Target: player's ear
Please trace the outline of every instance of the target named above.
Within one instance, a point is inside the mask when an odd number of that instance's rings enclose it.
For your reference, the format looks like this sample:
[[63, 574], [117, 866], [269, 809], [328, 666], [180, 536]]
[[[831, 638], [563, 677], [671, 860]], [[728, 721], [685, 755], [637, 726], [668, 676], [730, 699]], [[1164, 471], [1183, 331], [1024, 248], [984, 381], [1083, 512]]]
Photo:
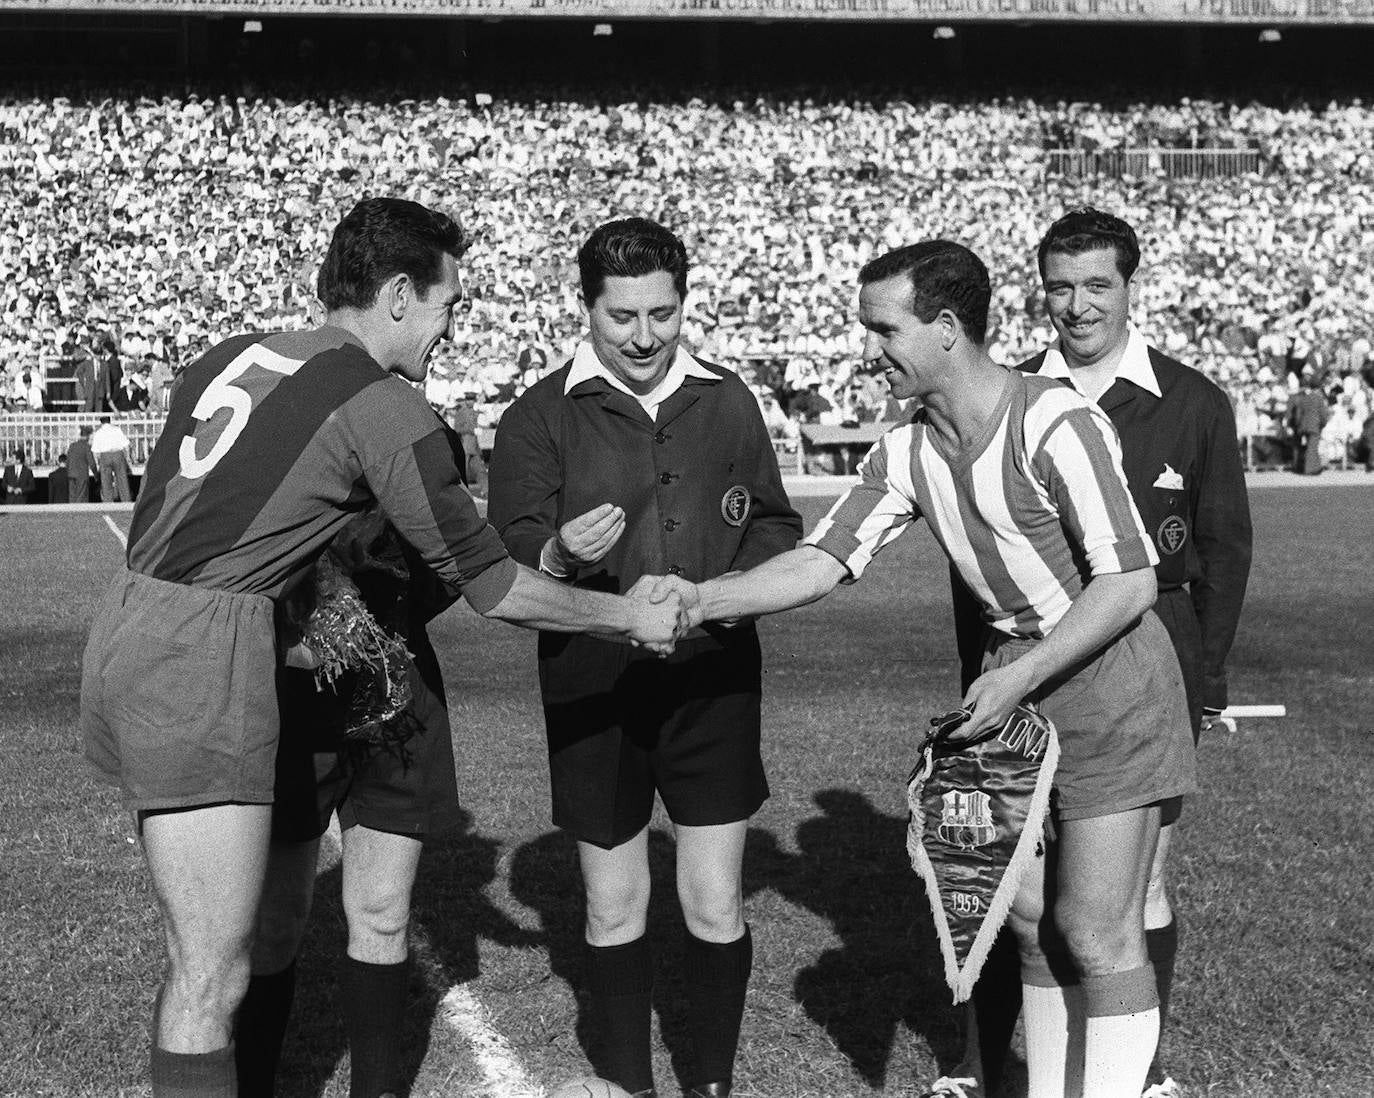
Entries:
[[583, 294], [580, 291], [577, 298], [580, 311], [582, 315], [584, 322], [590, 325], [590, 313], [591, 303], [588, 302]]
[[405, 316], [414, 296], [414, 286], [409, 276], [404, 273], [398, 273], [390, 278], [384, 285], [383, 293], [385, 294], [390, 314], [393, 320], [399, 321]]

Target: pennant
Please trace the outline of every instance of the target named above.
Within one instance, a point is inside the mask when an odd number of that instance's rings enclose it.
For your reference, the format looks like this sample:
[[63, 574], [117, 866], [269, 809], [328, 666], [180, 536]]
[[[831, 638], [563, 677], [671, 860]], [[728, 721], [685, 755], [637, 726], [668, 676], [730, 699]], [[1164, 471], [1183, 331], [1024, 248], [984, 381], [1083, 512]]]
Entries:
[[1058, 736], [1051, 721], [1025, 704], [1017, 706], [1002, 726], [973, 743], [950, 743], [947, 738], [969, 718], [965, 709], [934, 719], [917, 765], [908, 779], [908, 849], [913, 867], [924, 883], [944, 961], [946, 978], [957, 1004], [968, 999], [982, 966], [1009, 911], [1026, 868], [1037, 855], [1059, 753]]

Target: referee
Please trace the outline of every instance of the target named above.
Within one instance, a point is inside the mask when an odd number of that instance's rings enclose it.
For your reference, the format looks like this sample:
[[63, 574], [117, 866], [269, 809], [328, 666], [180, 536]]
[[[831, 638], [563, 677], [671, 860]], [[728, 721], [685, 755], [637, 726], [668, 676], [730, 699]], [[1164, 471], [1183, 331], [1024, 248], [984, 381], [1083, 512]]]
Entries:
[[[684, 957], [689, 1026], [697, 1053], [687, 1081], [693, 1096], [728, 1095], [753, 951], [742, 908], [742, 861], [748, 819], [769, 795], [760, 756], [761, 648], [751, 620], [693, 631], [662, 661], [613, 639], [540, 634], [539, 665], [549, 747], [554, 823], [576, 837], [586, 892], [587, 984], [605, 1058], [597, 1070], [637, 1096], [654, 1094], [649, 1041], [652, 963], [645, 933], [649, 897], [648, 826], [656, 791], [674, 824], [677, 846], [677, 886], [687, 928]], [[582, 306], [589, 332], [570, 362], [532, 387], [502, 416], [490, 469], [490, 517], [514, 558], [577, 587], [623, 593], [647, 573], [668, 573], [695, 581], [755, 565], [796, 544], [802, 525], [785, 494], [769, 436], [750, 390], [731, 371], [700, 361], [679, 346], [688, 263], [684, 244], [669, 230], [643, 218], [629, 218], [597, 227], [578, 253]]]
[[[1247, 583], [1251, 553], [1251, 524], [1233, 413], [1225, 394], [1202, 374], [1152, 348], [1129, 320], [1131, 284], [1141, 258], [1136, 233], [1123, 219], [1089, 208], [1078, 208], [1053, 223], [1038, 247], [1038, 263], [1057, 342], [1018, 368], [1057, 379], [1096, 403], [1110, 418], [1120, 437], [1128, 486], [1159, 557], [1155, 611], [1167, 629], [1182, 669], [1194, 739], [1227, 706], [1226, 660], [1234, 638]], [[963, 1067], [935, 1084], [928, 1096], [995, 1094], [1020, 1006], [1020, 985], [1014, 949], [1005, 934], [993, 951], [975, 988]], [[1178, 923], [1165, 887], [1165, 868], [1173, 827], [1181, 812], [1180, 797], [1162, 805], [1161, 831], [1152, 867], [1145, 913], [1147, 947], [1158, 985], [1162, 1028], [1166, 1020], [1178, 940]], [[978, 675], [984, 626], [970, 592], [954, 575], [955, 612], [964, 688]], [[1144, 1093], [1150, 1098], [1174, 1098], [1178, 1085], [1161, 1071], [1156, 1058]]]

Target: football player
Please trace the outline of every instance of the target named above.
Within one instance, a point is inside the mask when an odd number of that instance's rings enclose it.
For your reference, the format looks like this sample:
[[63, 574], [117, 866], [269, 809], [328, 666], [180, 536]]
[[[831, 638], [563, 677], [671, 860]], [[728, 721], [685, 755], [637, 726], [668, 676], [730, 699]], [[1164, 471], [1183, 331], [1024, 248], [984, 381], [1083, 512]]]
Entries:
[[486, 616], [555, 631], [596, 630], [667, 648], [677, 615], [609, 594], [569, 588], [512, 561], [464, 488], [442, 425], [411, 383], [423, 380], [433, 348], [451, 333], [453, 309], [462, 295], [459, 263], [469, 238], [449, 216], [408, 201], [373, 197], [356, 205], [334, 232], [318, 281], [327, 321], [317, 330], [232, 336], [212, 349], [183, 373], [133, 513], [125, 566], [114, 576], [97, 610], [83, 659], [81, 717], [86, 755], [101, 773], [119, 785], [136, 823], [166, 935], [169, 964], [154, 1010], [151, 1070], [154, 1094], [192, 1098], [235, 1093], [231, 1022], [250, 978], [249, 952], [266, 868], [278, 738], [274, 602], [294, 587], [349, 517], [373, 499], [449, 591]]

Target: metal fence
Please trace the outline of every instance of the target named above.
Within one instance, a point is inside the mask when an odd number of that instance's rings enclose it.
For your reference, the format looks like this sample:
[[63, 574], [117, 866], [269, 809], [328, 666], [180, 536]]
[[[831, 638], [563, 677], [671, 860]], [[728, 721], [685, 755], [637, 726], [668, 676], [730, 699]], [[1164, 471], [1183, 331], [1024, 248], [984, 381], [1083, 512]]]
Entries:
[[[30, 464], [39, 470], [56, 466], [58, 456], [64, 453], [78, 436], [81, 425], [98, 426], [102, 417], [101, 413], [7, 413], [0, 416], [0, 449], [7, 459], [14, 449], [23, 448]], [[144, 465], [162, 429], [164, 416], [145, 413], [106, 413], [130, 440], [130, 461], [136, 468]]]
[[1044, 153], [1049, 172], [1075, 178], [1104, 175], [1113, 177], [1130, 176], [1163, 176], [1169, 178], [1210, 178], [1234, 176], [1261, 172], [1264, 166], [1261, 153], [1255, 149], [1142, 147], [1110, 150], [1046, 149]]

